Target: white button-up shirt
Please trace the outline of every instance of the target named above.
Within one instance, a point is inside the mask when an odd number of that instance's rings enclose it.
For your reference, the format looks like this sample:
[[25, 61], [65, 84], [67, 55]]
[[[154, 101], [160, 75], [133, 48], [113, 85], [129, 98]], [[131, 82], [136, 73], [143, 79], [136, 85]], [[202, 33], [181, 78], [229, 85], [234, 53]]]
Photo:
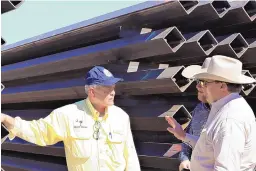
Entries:
[[191, 171], [253, 171], [256, 164], [256, 123], [254, 114], [252, 110], [244, 98], [240, 96], [236, 93], [233, 93], [225, 97], [212, 104], [212, 107], [208, 119], [204, 128], [199, 138], [188, 134], [186, 136], [185, 142], [190, 144], [194, 148], [191, 159]]

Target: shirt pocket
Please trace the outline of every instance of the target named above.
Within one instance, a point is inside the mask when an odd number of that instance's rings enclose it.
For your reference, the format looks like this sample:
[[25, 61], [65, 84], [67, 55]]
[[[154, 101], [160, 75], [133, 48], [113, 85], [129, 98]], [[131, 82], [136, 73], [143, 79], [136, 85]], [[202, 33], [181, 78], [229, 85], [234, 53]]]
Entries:
[[116, 144], [122, 144], [120, 143], [124, 142], [125, 136], [124, 138], [124, 133], [121, 131], [117, 131], [113, 130], [115, 131], [110, 132], [108, 136], [108, 139], [109, 143]]
[[123, 132], [115, 131], [111, 131], [113, 132], [109, 133], [107, 140], [108, 147], [111, 152], [109, 155], [112, 159], [118, 165], [120, 165], [121, 161], [123, 161], [124, 157], [123, 156], [124, 149], [125, 135]]
[[209, 140], [209, 136], [206, 130], [204, 128], [201, 133], [200, 138], [202, 138], [203, 142], [203, 147], [202, 151], [208, 152], [212, 152], [213, 150], [213, 148], [211, 142]]
[[87, 131], [88, 130], [79, 131], [81, 130], [75, 130], [71, 133], [70, 137], [71, 151], [71, 155], [76, 158], [84, 159], [85, 160], [89, 159], [92, 153], [92, 133]]

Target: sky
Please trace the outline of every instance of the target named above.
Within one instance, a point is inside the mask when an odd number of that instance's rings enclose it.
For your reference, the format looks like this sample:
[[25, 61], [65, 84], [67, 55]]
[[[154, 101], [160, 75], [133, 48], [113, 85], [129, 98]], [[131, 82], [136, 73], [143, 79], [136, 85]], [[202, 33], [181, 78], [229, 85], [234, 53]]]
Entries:
[[95, 17], [111, 12], [134, 5], [140, 3], [140, 1], [127, 1], [123, 0], [117, 1], [91, 1], [85, 0], [75, 1], [45, 0], [41, 1], [37, 0], [25, 0], [22, 5], [18, 8], [9, 12], [5, 13], [1, 15], [1, 36], [7, 41], [6, 45], [12, 44], [19, 41], [39, 35], [60, 28], [73, 24]]

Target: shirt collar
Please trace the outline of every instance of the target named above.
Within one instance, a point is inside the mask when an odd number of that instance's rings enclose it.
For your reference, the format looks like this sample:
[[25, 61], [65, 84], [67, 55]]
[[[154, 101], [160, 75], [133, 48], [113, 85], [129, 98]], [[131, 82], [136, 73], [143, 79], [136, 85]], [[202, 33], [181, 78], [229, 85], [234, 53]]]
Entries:
[[202, 102], [201, 101], [202, 109], [208, 111], [209, 113], [211, 106], [210, 105]]
[[[92, 115], [92, 116], [95, 121], [98, 120], [99, 120], [99, 116], [100, 114], [93, 106], [88, 97], [85, 101], [85, 103], [87, 107]], [[108, 117], [108, 108], [105, 109], [105, 114], [103, 118], [101, 119], [106, 120]]]
[[219, 109], [223, 107], [224, 105], [233, 100], [240, 97], [241, 96], [237, 93], [232, 93], [228, 95], [217, 101], [213, 103], [212, 104], [212, 108]]

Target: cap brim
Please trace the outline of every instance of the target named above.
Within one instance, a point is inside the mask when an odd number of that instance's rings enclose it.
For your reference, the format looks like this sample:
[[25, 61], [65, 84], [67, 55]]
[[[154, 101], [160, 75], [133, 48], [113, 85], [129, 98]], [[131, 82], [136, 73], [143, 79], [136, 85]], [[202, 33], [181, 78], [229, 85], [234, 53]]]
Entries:
[[121, 78], [111, 78], [105, 81], [104, 82], [102, 85], [109, 86], [115, 85], [117, 83], [121, 81], [123, 81], [123, 79]]
[[194, 76], [195, 79], [207, 79], [212, 80], [221, 81], [229, 83], [238, 84], [248, 84], [255, 83], [256, 81], [255, 79], [241, 74], [238, 78], [234, 79], [233, 77], [233, 80], [230, 76], [230, 78], [225, 78], [221, 76], [211, 74], [207, 73], [199, 73]]
[[201, 73], [206, 72], [206, 69], [202, 69], [201, 66], [197, 65], [193, 65], [186, 67], [182, 72], [182, 76], [186, 78], [190, 78], [188, 79], [192, 78], [197, 74]]

